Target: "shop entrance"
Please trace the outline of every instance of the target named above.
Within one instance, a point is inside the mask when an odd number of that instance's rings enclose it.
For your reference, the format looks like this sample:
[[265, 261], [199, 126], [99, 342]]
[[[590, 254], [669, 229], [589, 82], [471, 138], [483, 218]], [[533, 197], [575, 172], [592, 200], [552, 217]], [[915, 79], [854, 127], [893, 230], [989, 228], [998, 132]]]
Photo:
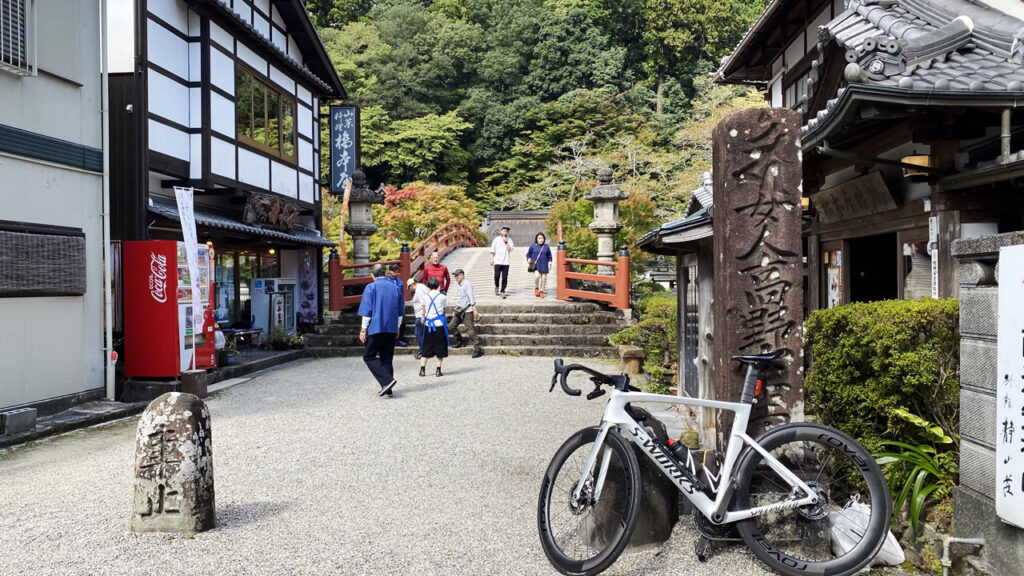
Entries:
[[899, 298], [897, 246], [897, 235], [892, 233], [873, 236], [850, 239], [850, 292], [851, 302], [866, 302]]

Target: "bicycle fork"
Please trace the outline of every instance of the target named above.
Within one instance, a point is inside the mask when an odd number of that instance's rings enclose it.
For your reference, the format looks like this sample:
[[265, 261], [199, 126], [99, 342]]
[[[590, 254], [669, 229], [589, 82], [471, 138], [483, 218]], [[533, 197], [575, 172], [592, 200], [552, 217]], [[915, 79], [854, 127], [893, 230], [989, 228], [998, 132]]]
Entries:
[[581, 496], [588, 475], [592, 476], [592, 471], [595, 464], [600, 450], [604, 450], [600, 471], [594, 480], [594, 486], [591, 504], [599, 501], [611, 459], [611, 448], [605, 446], [604, 443], [610, 428], [613, 424], [609, 422], [602, 422], [590, 453], [582, 470], [580, 478], [573, 491], [573, 501], [578, 502]]

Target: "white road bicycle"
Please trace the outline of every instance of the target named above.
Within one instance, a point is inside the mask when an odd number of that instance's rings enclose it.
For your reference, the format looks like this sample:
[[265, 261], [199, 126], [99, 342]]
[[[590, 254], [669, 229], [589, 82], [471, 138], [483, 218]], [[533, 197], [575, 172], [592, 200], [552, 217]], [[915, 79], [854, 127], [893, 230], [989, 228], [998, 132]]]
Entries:
[[[562, 444], [548, 467], [541, 486], [538, 507], [538, 529], [543, 548], [552, 565], [563, 574], [595, 576], [613, 564], [628, 544], [636, 525], [641, 496], [640, 468], [630, 442], [636, 445], [694, 506], [695, 522], [702, 533], [723, 536], [735, 529], [754, 555], [770, 568], [784, 575], [847, 576], [870, 563], [885, 542], [893, 509], [886, 480], [870, 453], [853, 439], [838, 430], [816, 423], [794, 423], [772, 428], [755, 439], [746, 434], [751, 409], [761, 392], [760, 371], [783, 355], [779, 352], [732, 358], [748, 366], [740, 403], [645, 393], [629, 385], [629, 375], [607, 375], [578, 364], [568, 365], [557, 359], [551, 389], [559, 382], [564, 392], [577, 397], [582, 392], [567, 385], [567, 376], [575, 370], [588, 374], [596, 388], [586, 396], [589, 401], [606, 393], [602, 386], [613, 387], [600, 426], [581, 429]], [[727, 410], [735, 414], [717, 492], [713, 492], [645, 426], [646, 412], [630, 404], [643, 402], [673, 404]], [[862, 517], [853, 530], [847, 529], [837, 542], [835, 515], [852, 505]]]

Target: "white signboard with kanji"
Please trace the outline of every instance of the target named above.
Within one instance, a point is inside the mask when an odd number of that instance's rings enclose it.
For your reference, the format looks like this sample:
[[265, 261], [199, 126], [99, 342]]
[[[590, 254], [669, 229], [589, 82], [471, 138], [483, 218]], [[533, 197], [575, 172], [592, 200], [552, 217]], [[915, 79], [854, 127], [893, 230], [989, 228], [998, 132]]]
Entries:
[[999, 517], [1007, 523], [1024, 528], [1024, 435], [1021, 430], [1024, 426], [1024, 306], [1020, 306], [1024, 299], [1024, 245], [1001, 248], [999, 261], [998, 326], [998, 366], [996, 436], [996, 510]]

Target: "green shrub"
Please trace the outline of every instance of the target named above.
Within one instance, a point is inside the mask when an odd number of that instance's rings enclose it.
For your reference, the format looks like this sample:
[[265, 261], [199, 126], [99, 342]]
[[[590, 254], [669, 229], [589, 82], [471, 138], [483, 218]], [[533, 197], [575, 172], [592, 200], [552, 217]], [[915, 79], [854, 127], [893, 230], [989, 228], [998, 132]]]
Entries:
[[894, 440], [907, 441], [918, 437], [917, 426], [900, 416], [899, 409], [904, 409], [938, 425], [955, 439], [959, 438], [959, 301], [954, 299], [944, 300], [925, 299], [917, 301], [901, 300], [851, 304], [814, 312], [806, 322], [806, 348], [812, 359], [812, 368], [805, 380], [806, 410], [823, 422], [851, 434], [871, 450], [878, 450], [884, 441]]
[[609, 337], [610, 342], [614, 345], [634, 345], [642, 347], [646, 354], [644, 369], [651, 377], [647, 390], [656, 393], [667, 393], [671, 377], [672, 367], [677, 351], [677, 314], [675, 297], [665, 296], [651, 296], [641, 301], [637, 307], [640, 319], [637, 323]]

